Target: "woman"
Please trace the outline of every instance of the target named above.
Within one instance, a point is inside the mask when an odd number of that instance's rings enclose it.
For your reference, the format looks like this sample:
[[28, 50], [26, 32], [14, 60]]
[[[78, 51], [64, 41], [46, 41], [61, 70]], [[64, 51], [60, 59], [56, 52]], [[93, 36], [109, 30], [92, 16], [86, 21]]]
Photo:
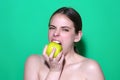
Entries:
[[104, 78], [103, 74], [99, 65], [96, 61], [89, 59], [77, 54], [74, 47], [74, 43], [79, 42], [81, 38], [82, 34], [82, 23], [81, 18], [77, 11], [75, 9], [67, 7], [63, 7], [54, 12], [50, 19], [49, 26], [49, 30], [48, 37], [50, 42], [56, 41], [60, 43], [63, 49], [56, 58], [53, 58], [53, 55], [55, 51], [55, 49], [53, 49], [51, 54], [49, 57], [46, 53], [47, 46], [46, 45], [43, 51], [43, 56], [33, 55], [28, 58], [26, 63], [25, 68], [24, 80], [104, 80]]

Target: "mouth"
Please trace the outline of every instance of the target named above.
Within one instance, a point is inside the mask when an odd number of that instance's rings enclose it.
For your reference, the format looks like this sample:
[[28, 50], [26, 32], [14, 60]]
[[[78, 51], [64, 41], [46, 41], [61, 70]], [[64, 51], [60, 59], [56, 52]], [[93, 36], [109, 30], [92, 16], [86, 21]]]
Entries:
[[62, 45], [60, 41], [54, 40], [51, 42], [55, 42], [61, 45]]

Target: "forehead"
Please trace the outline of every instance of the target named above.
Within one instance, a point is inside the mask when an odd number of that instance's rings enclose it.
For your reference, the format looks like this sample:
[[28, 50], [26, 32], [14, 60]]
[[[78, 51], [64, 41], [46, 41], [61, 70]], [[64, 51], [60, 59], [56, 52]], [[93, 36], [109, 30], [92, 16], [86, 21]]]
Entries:
[[57, 14], [56, 14], [51, 18], [50, 25], [59, 26], [64, 26], [73, 27], [74, 26], [72, 21], [65, 15], [60, 13], [59, 13]]

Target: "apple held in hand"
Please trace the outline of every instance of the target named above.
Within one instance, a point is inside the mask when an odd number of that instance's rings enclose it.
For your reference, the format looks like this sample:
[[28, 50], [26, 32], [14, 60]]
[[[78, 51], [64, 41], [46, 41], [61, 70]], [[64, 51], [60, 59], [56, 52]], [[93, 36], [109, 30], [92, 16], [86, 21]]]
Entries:
[[48, 45], [46, 52], [49, 57], [52, 52], [53, 48], [56, 48], [55, 52], [53, 56], [55, 59], [60, 52], [61, 52], [62, 48], [63, 47], [59, 44], [55, 42], [50, 42]]

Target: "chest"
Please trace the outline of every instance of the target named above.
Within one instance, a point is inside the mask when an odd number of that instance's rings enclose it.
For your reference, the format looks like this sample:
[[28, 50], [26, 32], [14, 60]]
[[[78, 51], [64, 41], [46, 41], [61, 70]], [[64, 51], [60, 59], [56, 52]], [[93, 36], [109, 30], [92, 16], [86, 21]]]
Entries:
[[60, 80], [86, 80], [85, 75], [82, 69], [80, 69], [72, 67], [67, 67], [69, 68], [64, 68], [64, 69], [61, 75]]
[[[85, 76], [84, 70], [79, 66], [75, 65], [73, 66], [72, 64], [71, 66], [65, 67], [64, 68], [60, 76], [60, 80], [87, 80]], [[41, 79], [39, 80], [44, 80], [47, 75], [49, 71], [49, 69], [45, 67], [42, 68], [44, 69], [40, 69], [43, 71], [40, 71], [40, 75]]]

